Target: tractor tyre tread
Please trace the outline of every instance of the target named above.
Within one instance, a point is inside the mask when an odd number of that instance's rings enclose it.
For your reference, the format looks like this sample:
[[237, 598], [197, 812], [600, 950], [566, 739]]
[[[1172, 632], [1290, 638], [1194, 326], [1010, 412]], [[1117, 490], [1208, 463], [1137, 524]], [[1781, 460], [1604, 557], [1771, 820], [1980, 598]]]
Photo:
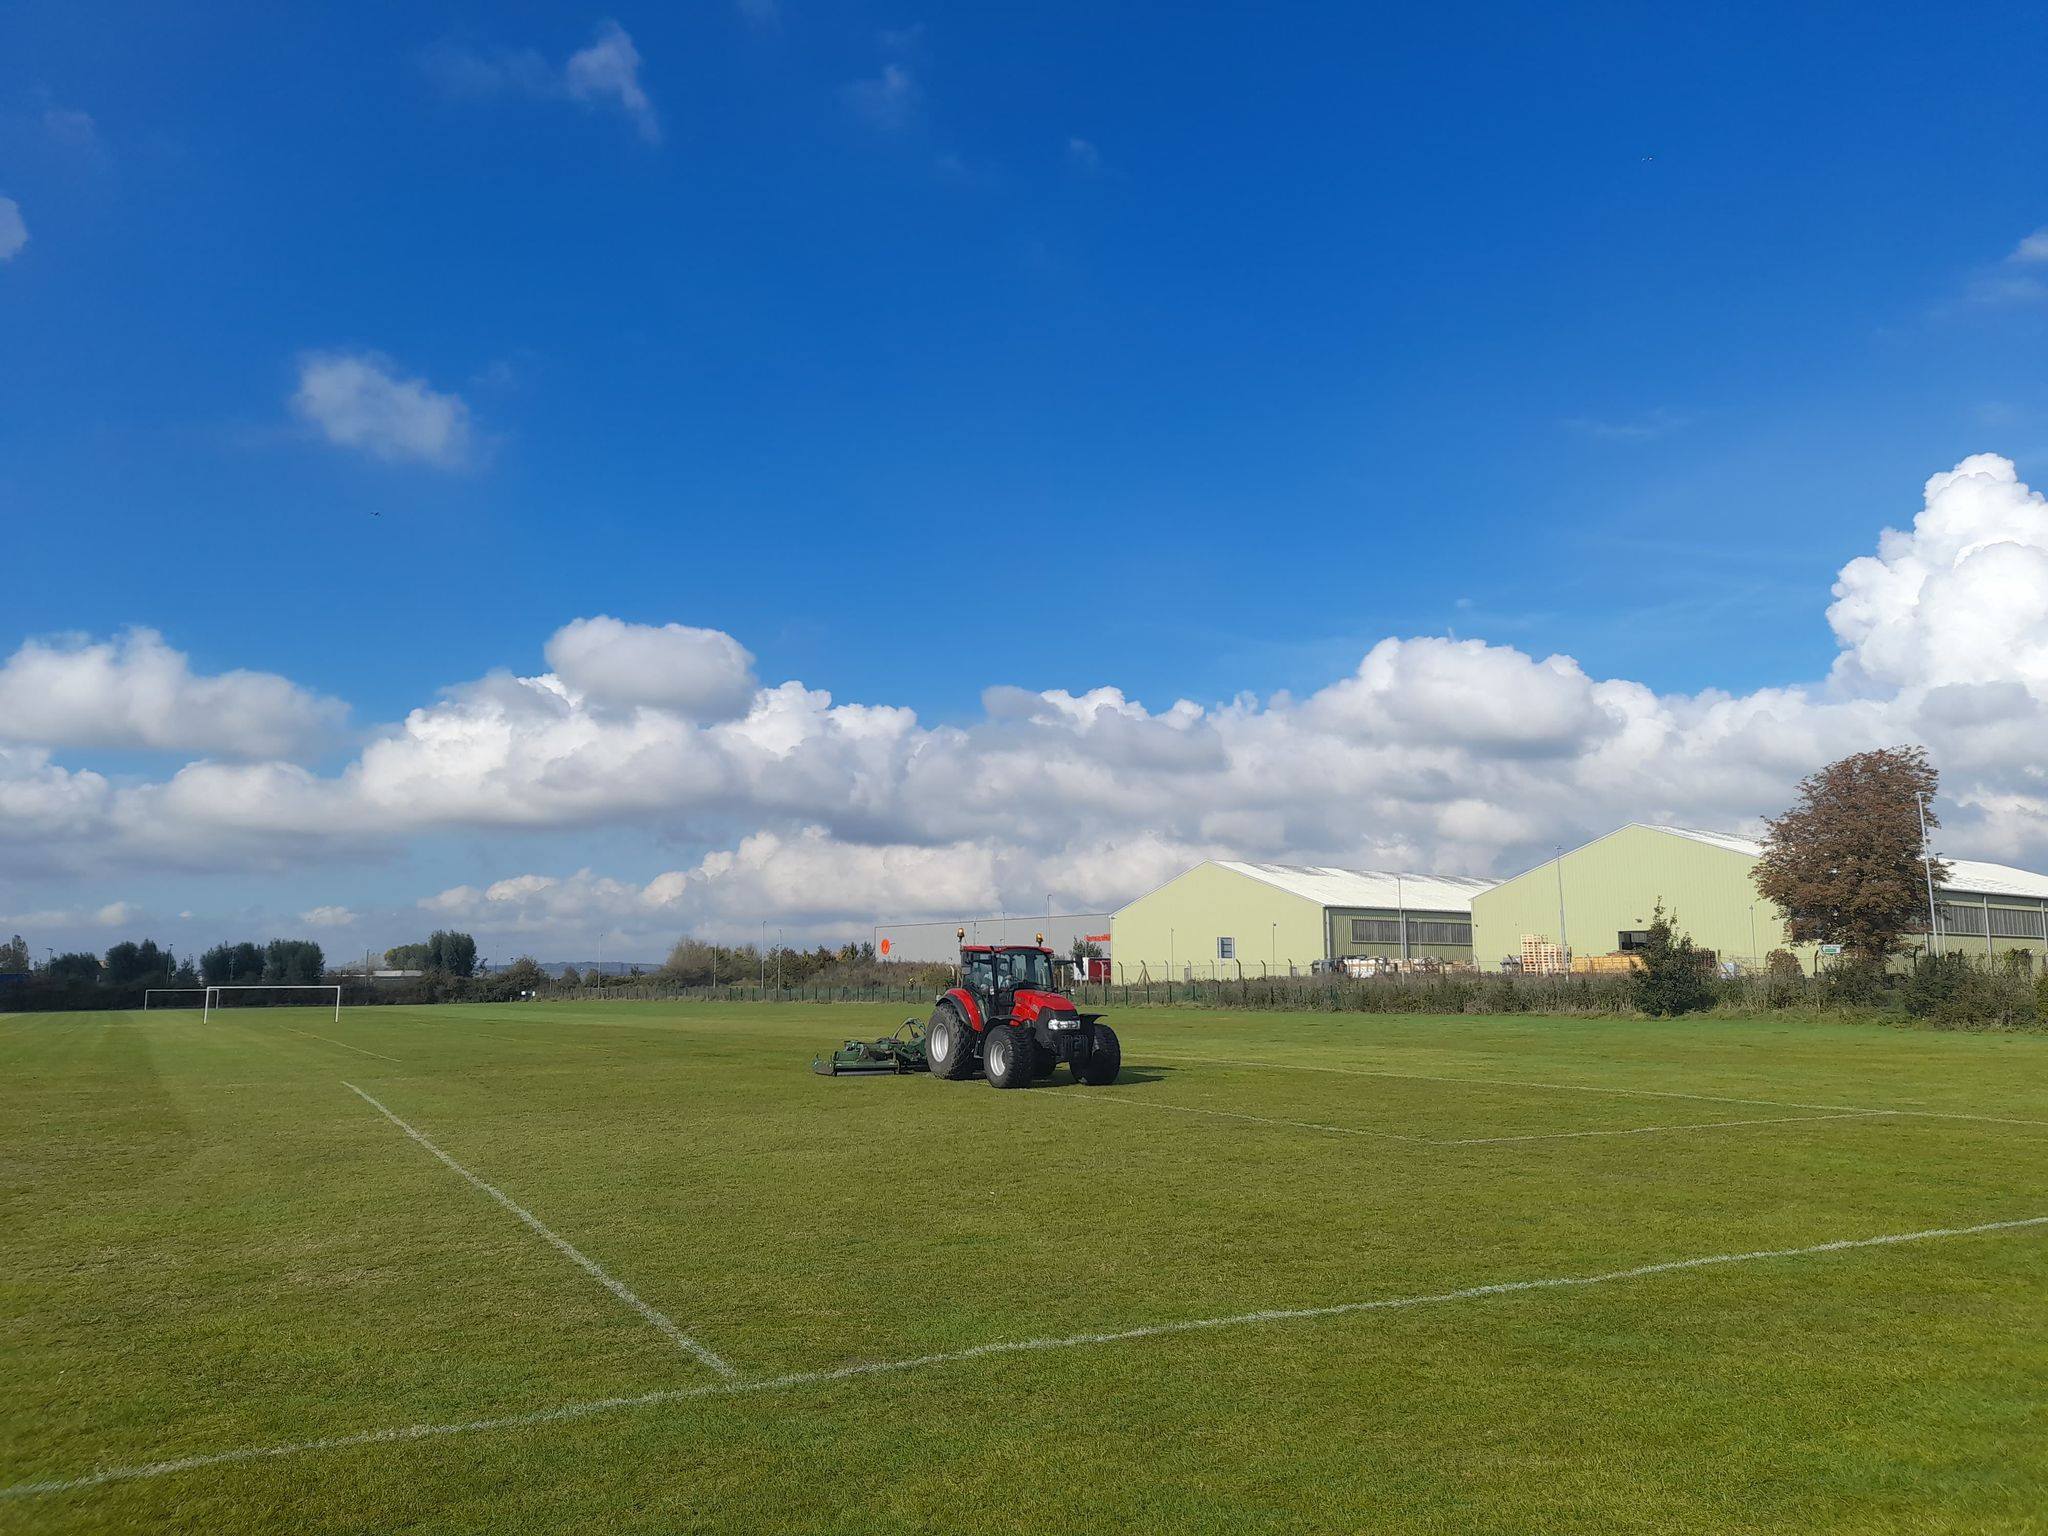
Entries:
[[1084, 1059], [1073, 1063], [1074, 1076], [1082, 1083], [1093, 1086], [1103, 1086], [1115, 1082], [1121, 1067], [1121, 1051], [1120, 1042], [1114, 1030], [1106, 1024], [1099, 1023], [1094, 1026], [1092, 1048]]
[[1026, 1029], [1012, 1025], [991, 1026], [984, 1052], [985, 1074], [990, 1084], [1000, 1090], [1028, 1087], [1035, 1074], [1037, 1048]]
[[[927, 1026], [927, 1055], [929, 1071], [934, 1077], [950, 1081], [964, 1080], [974, 1074], [976, 1059], [973, 1033], [955, 1005], [941, 1002], [934, 1010]], [[942, 1057], [940, 1047], [944, 1041], [941, 1030], [948, 1032], [948, 1037], [957, 1037], [958, 1047], [952, 1055]]]

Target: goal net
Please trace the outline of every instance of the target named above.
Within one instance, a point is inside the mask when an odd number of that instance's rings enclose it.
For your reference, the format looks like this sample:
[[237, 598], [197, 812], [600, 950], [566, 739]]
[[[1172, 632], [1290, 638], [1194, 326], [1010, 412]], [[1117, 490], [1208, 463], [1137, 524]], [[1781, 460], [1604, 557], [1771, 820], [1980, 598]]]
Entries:
[[325, 1011], [331, 1007], [334, 1022], [339, 1023], [342, 990], [339, 985], [323, 984], [314, 985], [256, 984], [228, 985], [224, 984], [205, 987], [202, 1022], [209, 1021], [216, 1012], [232, 1007], [317, 1007]]

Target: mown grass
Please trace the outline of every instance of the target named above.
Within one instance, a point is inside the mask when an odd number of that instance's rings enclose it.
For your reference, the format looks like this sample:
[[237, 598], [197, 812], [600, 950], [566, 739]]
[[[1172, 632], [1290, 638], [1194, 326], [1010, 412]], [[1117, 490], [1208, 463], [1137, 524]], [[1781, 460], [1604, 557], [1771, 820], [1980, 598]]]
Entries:
[[[2036, 1037], [1909, 1034], [1790, 1022], [1134, 1012], [1125, 1018], [1126, 1080], [1099, 1093], [1055, 1081], [1023, 1094], [917, 1078], [825, 1081], [803, 1070], [815, 1048], [893, 1024], [902, 1008], [616, 1004], [249, 1012], [203, 1028], [192, 1013], [17, 1016], [0, 1023], [0, 1486], [193, 1456], [708, 1385], [718, 1378], [342, 1086], [355, 1082], [753, 1379], [1274, 1308], [1302, 1308], [2048, 1214], [2048, 1042]], [[0, 1530], [847, 1531], [2012, 1531], [2048, 1529], [2048, 1227], [1417, 1306], [978, 1358], [898, 1372], [610, 1410], [568, 1421], [239, 1462], [0, 1501]], [[1830, 1112], [1722, 1099], [1925, 1112], [1680, 1130]]]

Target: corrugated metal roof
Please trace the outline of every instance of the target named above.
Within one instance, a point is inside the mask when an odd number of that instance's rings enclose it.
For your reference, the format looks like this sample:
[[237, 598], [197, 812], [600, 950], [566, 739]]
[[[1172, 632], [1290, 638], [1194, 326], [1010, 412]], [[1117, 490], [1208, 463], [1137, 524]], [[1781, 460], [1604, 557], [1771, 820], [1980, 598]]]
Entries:
[[[1985, 861], [1949, 858], [1950, 876], [1940, 889], [1947, 894], [1978, 894], [1994, 896], [2020, 896], [2048, 899], [2048, 876], [2010, 866]], [[1639, 823], [1634, 824], [1716, 846], [1754, 858], [1763, 852], [1760, 842], [1732, 834]]]
[[1633, 823], [1632, 825], [1683, 837], [1754, 857], [1762, 855], [1762, 845], [1755, 840], [1728, 833], [1653, 824]]
[[1472, 896], [1498, 883], [1489, 879], [1218, 860], [1217, 866], [1259, 880], [1327, 907], [1404, 908], [1414, 911], [1470, 912]]

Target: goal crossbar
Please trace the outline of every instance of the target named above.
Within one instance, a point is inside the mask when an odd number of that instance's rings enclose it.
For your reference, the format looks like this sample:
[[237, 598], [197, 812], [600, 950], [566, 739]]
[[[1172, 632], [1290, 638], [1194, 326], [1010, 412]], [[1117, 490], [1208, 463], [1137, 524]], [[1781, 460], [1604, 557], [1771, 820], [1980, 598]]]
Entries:
[[224, 984], [206, 986], [201, 1022], [209, 1022], [212, 1014], [223, 1006], [222, 993], [260, 991], [267, 992], [315, 992], [332, 994], [334, 1020], [338, 1025], [340, 1016], [342, 987], [331, 984]]

